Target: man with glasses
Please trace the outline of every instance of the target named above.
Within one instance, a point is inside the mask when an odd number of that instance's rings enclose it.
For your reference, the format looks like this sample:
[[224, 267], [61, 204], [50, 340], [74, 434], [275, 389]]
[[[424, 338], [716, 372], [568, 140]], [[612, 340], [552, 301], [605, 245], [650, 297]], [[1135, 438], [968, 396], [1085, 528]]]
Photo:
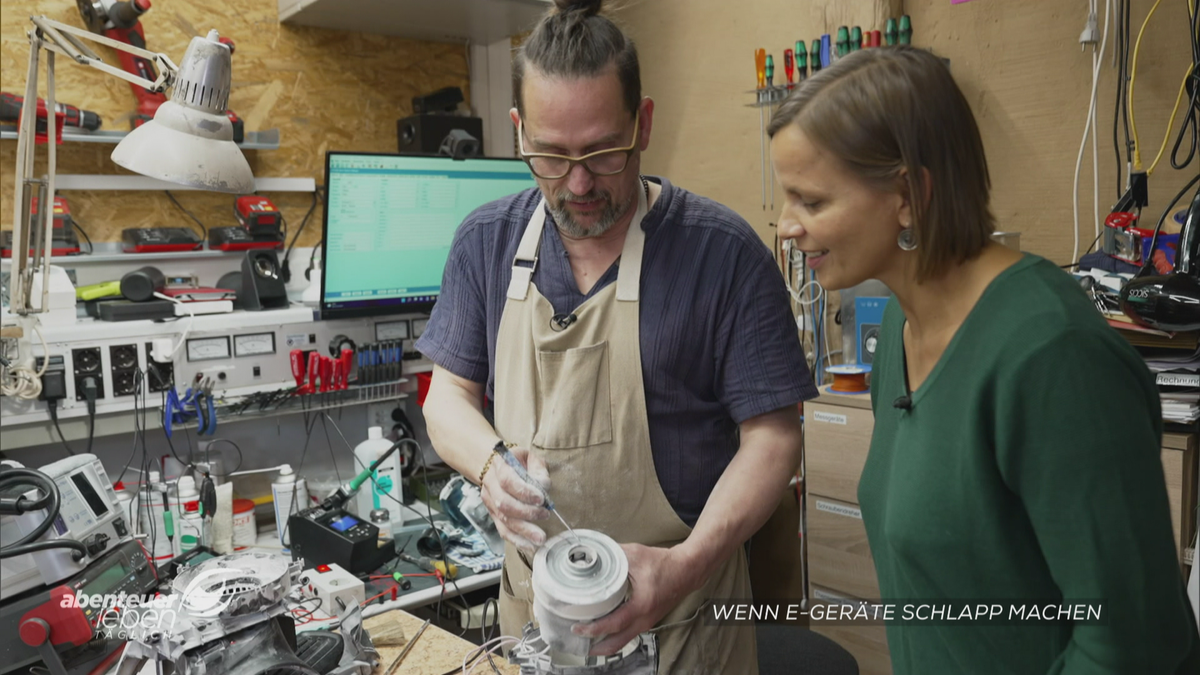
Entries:
[[[753, 627], [714, 627], [696, 618], [706, 600], [751, 598], [744, 543], [774, 511], [800, 460], [799, 402], [817, 395], [805, 365], [785, 286], [770, 252], [745, 221], [727, 208], [657, 178], [641, 176], [641, 154], [649, 145], [655, 104], [641, 95], [636, 52], [632, 42], [589, 1], [558, 0], [559, 7], [534, 30], [513, 62], [518, 147], [540, 187], [479, 208], [460, 227], [450, 253], [441, 296], [417, 348], [437, 364], [424, 410], [432, 442], [443, 459], [481, 487], [483, 498], [507, 544], [500, 605], [501, 633], [517, 636], [533, 617], [530, 563], [537, 548], [564, 528], [543, 507], [545, 489], [571, 527], [601, 531], [623, 545], [633, 589], [625, 604], [600, 620], [575, 626], [576, 633], [593, 639], [592, 654], [613, 654], [639, 634], [655, 629], [661, 673], [756, 673]], [[508, 447], [540, 485], [527, 484], [494, 451]]]

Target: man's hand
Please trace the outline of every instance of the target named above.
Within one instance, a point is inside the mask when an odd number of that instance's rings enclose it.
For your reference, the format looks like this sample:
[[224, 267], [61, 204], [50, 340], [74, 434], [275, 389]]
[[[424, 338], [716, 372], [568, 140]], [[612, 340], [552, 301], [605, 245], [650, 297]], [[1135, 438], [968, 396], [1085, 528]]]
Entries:
[[625, 603], [608, 615], [594, 622], [574, 624], [573, 631], [577, 635], [606, 638], [592, 648], [591, 655], [598, 656], [614, 654], [636, 636], [650, 629], [680, 603], [687, 595], [701, 585], [687, 572], [689, 566], [682, 563], [680, 551], [635, 544], [621, 544], [628, 560], [632, 595]]
[[[546, 535], [543, 529], [531, 522], [547, 518], [551, 515], [543, 506], [545, 496], [538, 488], [521, 479], [513, 469], [499, 457], [495, 457], [484, 479], [481, 489], [482, 499], [503, 538], [526, 552], [532, 553], [546, 541]], [[546, 465], [542, 459], [524, 449], [511, 448], [511, 454], [525, 465], [531, 477], [538, 482], [543, 490], [549, 490], [549, 477]]]

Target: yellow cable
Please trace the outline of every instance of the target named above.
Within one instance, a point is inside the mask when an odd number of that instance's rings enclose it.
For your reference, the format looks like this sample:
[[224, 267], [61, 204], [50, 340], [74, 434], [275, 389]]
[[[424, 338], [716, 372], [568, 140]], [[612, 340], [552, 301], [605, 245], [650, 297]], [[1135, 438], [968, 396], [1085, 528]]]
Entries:
[[1162, 0], [1156, 0], [1146, 17], [1139, 31], [1134, 50], [1131, 69], [1127, 104], [1134, 152], [1134, 170], [1142, 171], [1142, 166], [1140, 154], [1140, 148], [1134, 114], [1134, 86], [1136, 78], [1137, 63], [1140, 46], [1147, 25], [1160, 4]]
[[1186, 88], [1186, 84], [1190, 80], [1195, 64], [1191, 64], [1187, 69], [1179, 90], [1176, 101], [1172, 109], [1172, 114], [1168, 123], [1163, 142], [1153, 162], [1147, 170], [1147, 175], [1152, 174], [1162, 157], [1168, 144], [1182, 97]]

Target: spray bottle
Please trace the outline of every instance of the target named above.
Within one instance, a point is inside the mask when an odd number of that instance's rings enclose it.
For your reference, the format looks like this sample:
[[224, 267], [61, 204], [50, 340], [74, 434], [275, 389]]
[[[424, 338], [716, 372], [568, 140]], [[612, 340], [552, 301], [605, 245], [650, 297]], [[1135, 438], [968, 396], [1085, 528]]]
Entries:
[[279, 477], [272, 483], [272, 489], [277, 530], [281, 545], [285, 548], [290, 547], [290, 538], [287, 532], [287, 523], [289, 516], [309, 507], [309, 496], [305, 479], [297, 477], [289, 465], [281, 465]]

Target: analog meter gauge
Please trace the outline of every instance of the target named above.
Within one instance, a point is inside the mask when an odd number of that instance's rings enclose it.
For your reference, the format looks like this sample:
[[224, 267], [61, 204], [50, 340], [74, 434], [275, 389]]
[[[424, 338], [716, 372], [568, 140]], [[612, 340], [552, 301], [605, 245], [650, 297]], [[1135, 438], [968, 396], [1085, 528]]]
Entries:
[[410, 338], [410, 325], [408, 320], [399, 320], [401, 321], [381, 322], [375, 324], [375, 337], [377, 341], [406, 340]]
[[227, 336], [207, 338], [196, 338], [187, 340], [187, 361], [198, 361], [230, 358], [230, 342]]
[[275, 335], [272, 331], [265, 333], [238, 335], [234, 337], [234, 348], [235, 356], [240, 357], [275, 353]]

